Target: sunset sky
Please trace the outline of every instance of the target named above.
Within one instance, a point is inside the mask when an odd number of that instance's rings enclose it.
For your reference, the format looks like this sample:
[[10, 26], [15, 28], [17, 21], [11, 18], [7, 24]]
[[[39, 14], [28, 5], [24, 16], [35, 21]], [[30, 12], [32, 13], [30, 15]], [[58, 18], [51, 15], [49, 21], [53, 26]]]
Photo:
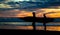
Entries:
[[4, 11], [0, 11], [0, 17], [33, 17], [33, 16], [32, 12], [24, 11], [16, 9], [12, 10], [10, 10]]
[[[0, 17], [33, 17], [33, 14], [32, 13], [34, 12], [28, 11], [23, 10], [15, 9], [13, 10], [0, 11]], [[60, 9], [49, 9], [45, 8], [47, 9], [38, 9], [35, 13], [36, 17], [44, 17], [43, 14], [46, 14], [46, 17], [53, 18], [59, 18], [60, 16]]]
[[[47, 25], [46, 27], [46, 30], [49, 30], [49, 31], [60, 31], [60, 26], [59, 25], [60, 25], [60, 0], [0, 0], [0, 21], [2, 21], [2, 23], [0, 22], [0, 25], [5, 25], [5, 26], [0, 26], [0, 29], [4, 29], [4, 28], [6, 29], [7, 28], [7, 29], [25, 29], [25, 30], [29, 29], [29, 30], [32, 30], [33, 29], [33, 26], [32, 26], [33, 20], [35, 21], [37, 21], [37, 22], [35, 22], [36, 24], [35, 26], [36, 26], [36, 30], [44, 30], [43, 22], [41, 23], [41, 22], [38, 22], [38, 20], [40, 21], [40, 19], [37, 20], [34, 20], [35, 19], [39, 17], [40, 18], [41, 17], [41, 18], [44, 17], [44, 13], [47, 18], [53, 18], [53, 20], [52, 20], [53, 22], [50, 23], [50, 22], [45, 25]], [[26, 19], [27, 22], [29, 23], [25, 23], [25, 19], [21, 19], [21, 18], [25, 18], [25, 17], [33, 17], [30, 19], [30, 18], [28, 18]], [[33, 16], [33, 12], [35, 12], [35, 16], [36, 18], [32, 19], [34, 16]], [[29, 25], [25, 27], [25, 26], [21, 26], [21, 25]], [[32, 23], [28, 22], [30, 20], [32, 21]], [[20, 26], [15, 26], [20, 24]], [[13, 23], [11, 23], [9, 21], [13, 22]], [[9, 26], [9, 24], [13, 26]], [[56, 18], [59, 18], [59, 19], [56, 19]], [[57, 26], [54, 26], [54, 25], [57, 25]], [[23, 1], [25, 1], [24, 3]], [[7, 22], [5, 23], [5, 21]], [[58, 24], [57, 22], [59, 22]], [[31, 26], [29, 26], [30, 24]], [[22, 20], [22, 23], [21, 23]], [[47, 26], [50, 25], [50, 26]], [[1, 17], [3, 17], [1, 18]], [[29, 19], [27, 20], [27, 19]], [[14, 22], [14, 21], [16, 21]], [[18, 23], [18, 22], [20, 22]], [[55, 23], [53, 24], [53, 23]], [[32, 2], [33, 2], [33, 3]], [[17, 17], [17, 18], [16, 17]], [[46, 20], [46, 19], [45, 19]], [[17, 23], [16, 22], [17, 22]], [[24, 23], [25, 23], [25, 24]], [[14, 25], [14, 26], [13, 25]], [[39, 25], [39, 26], [38, 26]], [[51, 26], [52, 25], [52, 26]]]
[[[43, 8], [45, 9], [40, 9], [36, 11], [36, 17], [44, 17], [43, 16], [43, 14], [46, 14], [46, 17], [53, 18], [60, 18], [60, 9], [55, 9]], [[39, 16], [39, 15], [40, 15], [41, 16]]]

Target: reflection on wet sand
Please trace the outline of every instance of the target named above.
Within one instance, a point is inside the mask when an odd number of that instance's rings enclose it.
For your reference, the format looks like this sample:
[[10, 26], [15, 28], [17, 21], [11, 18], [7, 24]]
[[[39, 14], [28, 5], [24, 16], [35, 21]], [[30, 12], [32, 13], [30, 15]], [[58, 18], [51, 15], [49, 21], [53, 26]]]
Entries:
[[36, 26], [36, 30], [44, 30], [44, 26]]
[[49, 31], [60, 31], [60, 22], [49, 22], [51, 23], [46, 23], [46, 30]]
[[60, 26], [47, 26], [46, 29], [48, 31], [60, 31]]
[[[46, 26], [46, 31], [60, 31], [60, 26]], [[36, 30], [44, 30], [44, 26], [36, 26]]]
[[[33, 30], [33, 26], [0, 26], [0, 29], [16, 29], [19, 30], [17, 29], [22, 30]], [[46, 31], [60, 31], [60, 26], [46, 26]], [[44, 26], [36, 26], [36, 30], [44, 30]]]
[[31, 26], [0, 26], [0, 29], [15, 29], [26, 30], [33, 30], [33, 27]]
[[[0, 26], [0, 29], [16, 29], [19, 30], [17, 29], [22, 30], [33, 30], [33, 26]], [[44, 27], [42, 26], [36, 26], [36, 30], [44, 30]]]
[[[46, 26], [46, 31], [60, 31], [60, 26]], [[44, 30], [44, 26], [36, 26], [36, 30]]]

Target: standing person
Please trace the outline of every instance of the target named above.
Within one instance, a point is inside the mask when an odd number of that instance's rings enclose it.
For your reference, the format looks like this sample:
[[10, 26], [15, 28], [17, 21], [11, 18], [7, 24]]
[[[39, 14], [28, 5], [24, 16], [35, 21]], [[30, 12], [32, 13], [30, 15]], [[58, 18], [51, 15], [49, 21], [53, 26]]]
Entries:
[[33, 30], [36, 30], [35, 25], [35, 20], [36, 22], [35, 17], [35, 12], [33, 12], [33, 21], [32, 26], [33, 24]]

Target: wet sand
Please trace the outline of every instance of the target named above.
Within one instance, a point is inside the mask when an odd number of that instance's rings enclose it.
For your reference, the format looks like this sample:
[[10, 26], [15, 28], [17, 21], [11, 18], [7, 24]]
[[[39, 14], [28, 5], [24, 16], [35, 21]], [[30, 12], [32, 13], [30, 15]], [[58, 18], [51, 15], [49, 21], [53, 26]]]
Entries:
[[[8, 29], [19, 30], [33, 30], [33, 27], [31, 26], [0, 26], [0, 29]], [[47, 26], [46, 29], [46, 31], [60, 31], [60, 26]], [[42, 26], [36, 26], [36, 30], [44, 30], [44, 27]]]
[[26, 30], [33, 30], [33, 27], [31, 26], [0, 26], [0, 29], [15, 29]]
[[47, 26], [46, 29], [48, 31], [60, 31], [60, 26]]
[[[33, 30], [33, 26], [0, 26], [0, 29], [12, 29], [23, 30]], [[36, 30], [44, 30], [44, 27], [42, 26], [36, 26]]]

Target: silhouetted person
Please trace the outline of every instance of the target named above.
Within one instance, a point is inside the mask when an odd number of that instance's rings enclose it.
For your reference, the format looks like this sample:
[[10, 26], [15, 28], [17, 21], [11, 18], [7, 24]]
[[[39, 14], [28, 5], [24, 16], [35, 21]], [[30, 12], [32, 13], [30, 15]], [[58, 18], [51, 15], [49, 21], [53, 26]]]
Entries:
[[33, 12], [33, 21], [32, 26], [33, 24], [33, 30], [36, 30], [35, 25], [35, 20], [36, 22], [35, 17], [35, 12]]
[[43, 21], [44, 29], [46, 32], [46, 19], [47, 19], [45, 15], [46, 14], [43, 14], [44, 18]]
[[44, 30], [46, 31], [46, 23], [51, 22], [53, 22], [54, 19], [52, 18], [47, 18], [45, 13], [44, 15], [43, 13], [44, 18], [43, 19]]

